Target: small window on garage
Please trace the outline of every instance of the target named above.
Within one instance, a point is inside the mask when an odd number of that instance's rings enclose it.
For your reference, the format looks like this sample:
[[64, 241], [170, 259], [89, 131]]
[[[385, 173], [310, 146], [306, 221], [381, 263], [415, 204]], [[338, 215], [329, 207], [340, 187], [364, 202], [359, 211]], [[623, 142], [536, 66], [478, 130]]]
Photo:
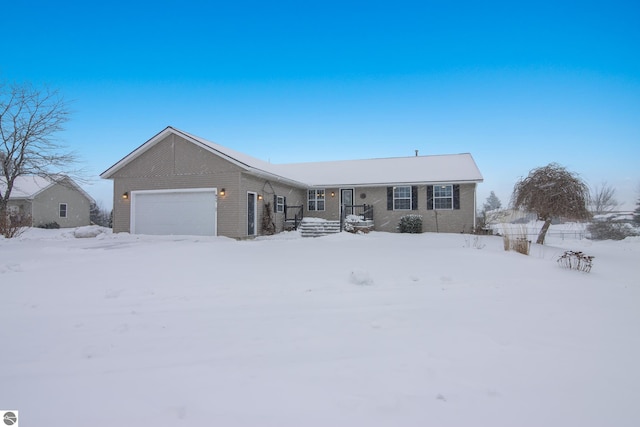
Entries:
[[280, 212], [278, 213], [284, 212], [285, 201], [284, 200], [286, 199], [282, 196], [276, 196], [276, 212]]
[[60, 203], [59, 206], [59, 217], [62, 218], [67, 218], [67, 204], [65, 203]]

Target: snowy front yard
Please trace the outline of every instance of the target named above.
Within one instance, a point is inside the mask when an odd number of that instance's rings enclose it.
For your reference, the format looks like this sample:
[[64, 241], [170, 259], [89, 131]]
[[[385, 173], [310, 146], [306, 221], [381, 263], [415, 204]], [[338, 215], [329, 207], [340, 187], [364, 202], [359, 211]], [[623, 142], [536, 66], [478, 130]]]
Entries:
[[[600, 242], [551, 239], [545, 247], [533, 245], [529, 257], [503, 250], [501, 238], [446, 234], [409, 235], [376, 233], [303, 239], [292, 233], [254, 241], [236, 241], [223, 238], [159, 237], [104, 234], [94, 238], [77, 238], [62, 230], [30, 230], [18, 239], [0, 241], [0, 410], [19, 410], [23, 426], [506, 426], [640, 426], [640, 266], [640, 238]], [[591, 274], [559, 268], [556, 260], [568, 248], [596, 256]]]

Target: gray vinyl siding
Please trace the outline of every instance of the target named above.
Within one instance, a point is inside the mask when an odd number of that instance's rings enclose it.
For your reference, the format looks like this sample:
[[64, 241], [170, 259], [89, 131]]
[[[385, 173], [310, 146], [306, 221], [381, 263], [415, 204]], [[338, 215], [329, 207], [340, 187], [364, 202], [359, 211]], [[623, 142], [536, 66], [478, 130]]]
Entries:
[[[423, 230], [430, 231], [452, 233], [469, 233], [473, 232], [475, 223], [475, 195], [476, 183], [470, 184], [460, 184], [460, 209], [446, 210], [429, 210], [423, 213]], [[426, 189], [420, 193], [422, 198], [420, 201], [421, 208], [426, 207]]]
[[[68, 228], [90, 225], [90, 200], [83, 194], [69, 185], [55, 184], [36, 195], [32, 202], [31, 210], [32, 220], [32, 224], [37, 227], [49, 223], [55, 222], [59, 224], [61, 228]], [[59, 205], [64, 202], [67, 206], [67, 214], [65, 219], [59, 216]]]
[[224, 187], [227, 195], [218, 198], [217, 211], [217, 225], [218, 235], [235, 237], [238, 229], [238, 217], [240, 213], [238, 206], [239, 190], [241, 178], [241, 168], [191, 143], [176, 135], [172, 134], [150, 148], [114, 174], [114, 207], [113, 232], [130, 232], [130, 209], [131, 197], [123, 200], [122, 194], [140, 190], [155, 190], [201, 188], [216, 188], [218, 192]]
[[[321, 218], [327, 220], [340, 220], [340, 201], [339, 188], [331, 187], [323, 188], [317, 187], [312, 189], [325, 189], [325, 207], [323, 211], [316, 210], [312, 211], [308, 210], [308, 192], [305, 190], [304, 197], [304, 216], [306, 217]], [[334, 196], [331, 198], [331, 192], [334, 192]]]
[[418, 197], [417, 210], [387, 210], [387, 200], [386, 187], [380, 187], [367, 189], [367, 198], [374, 207], [374, 215], [375, 229], [381, 231], [396, 232], [401, 216], [412, 214], [421, 215], [423, 220], [423, 232], [438, 232], [451, 233], [472, 232], [474, 227], [475, 215], [475, 183], [469, 184], [460, 184], [460, 209], [432, 210], [427, 210], [427, 185], [418, 185], [417, 192]]
[[[356, 205], [365, 204], [372, 205], [374, 210], [374, 227], [375, 231], [396, 232], [401, 217], [410, 214], [415, 214], [423, 216], [423, 232], [469, 233], [473, 231], [475, 216], [475, 183], [460, 184], [460, 209], [450, 210], [427, 210], [427, 185], [417, 185], [417, 191], [418, 197], [417, 210], [387, 210], [387, 186], [377, 187], [355, 187], [354, 192], [354, 201]], [[329, 220], [339, 220], [340, 207], [339, 188], [325, 188], [325, 211], [308, 211], [306, 204], [306, 193], [305, 197], [305, 216], [321, 218]], [[336, 196], [331, 197], [332, 190]]]
[[[245, 195], [242, 205], [240, 208], [241, 213], [239, 217], [242, 219], [239, 231], [241, 231], [240, 236], [246, 236], [247, 222], [247, 210], [246, 195], [250, 192], [255, 192], [258, 196], [262, 196], [262, 200], [258, 200], [257, 209], [257, 216], [258, 220], [257, 235], [263, 234], [261, 225], [264, 212], [264, 207], [266, 203], [270, 203], [273, 213], [274, 206], [273, 201], [275, 195], [286, 197], [286, 204], [290, 206], [302, 205], [306, 203], [306, 189], [295, 188], [287, 185], [253, 176], [244, 172], [242, 182], [242, 191]], [[276, 232], [280, 232], [284, 230], [284, 213], [274, 213], [272, 217], [276, 226]]]
[[240, 167], [174, 134], [170, 134], [147, 150], [143, 155], [137, 157], [114, 174], [114, 207], [113, 232], [130, 232], [131, 197], [123, 199], [122, 194], [140, 190], [155, 190], [201, 188], [215, 188], [218, 193], [224, 188], [225, 196], [218, 195], [217, 206], [217, 235], [235, 238], [247, 238], [247, 192], [254, 192], [263, 196], [263, 201], [258, 201], [257, 218], [257, 235], [261, 234], [261, 221], [264, 202], [272, 199], [271, 186], [283, 196], [302, 192], [304, 190], [294, 190], [287, 186], [275, 184], [271, 185], [264, 179], [252, 176]]

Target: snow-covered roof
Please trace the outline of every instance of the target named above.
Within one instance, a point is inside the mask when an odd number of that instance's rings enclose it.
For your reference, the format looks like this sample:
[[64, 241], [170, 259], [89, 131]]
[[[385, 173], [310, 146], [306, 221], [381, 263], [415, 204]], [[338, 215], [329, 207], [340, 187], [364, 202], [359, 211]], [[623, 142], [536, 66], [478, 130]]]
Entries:
[[[10, 199], [15, 199], [32, 198], [39, 193], [53, 184], [54, 183], [44, 177], [36, 176], [20, 176], [15, 179], [13, 187], [11, 192]], [[0, 178], [0, 191], [4, 194], [7, 188], [6, 182], [4, 178]]]
[[[88, 199], [93, 202], [95, 200], [81, 188], [72, 180], [69, 177], [61, 175], [57, 177], [45, 177], [32, 175], [18, 176], [14, 181], [14, 184], [9, 199], [32, 199], [38, 195], [38, 194], [57, 183], [64, 181], [64, 186], [69, 184], [84, 195]], [[0, 178], [0, 191], [3, 195], [7, 188], [6, 182], [4, 178]]]
[[469, 153], [462, 154], [418, 156], [337, 161], [316, 162], [276, 165], [277, 170], [282, 174], [313, 186], [343, 186], [348, 185], [363, 186], [393, 184], [414, 184], [428, 182], [438, 183], [463, 182], [481, 182], [483, 178], [475, 162]]
[[483, 178], [471, 155], [467, 153], [448, 155], [418, 156], [356, 160], [333, 161], [287, 164], [272, 164], [172, 127], [168, 127], [140, 146], [100, 175], [103, 178], [111, 178], [115, 172], [143, 153], [171, 133], [178, 135], [211, 152], [216, 154], [253, 173], [282, 181], [288, 181], [292, 184], [305, 187], [382, 185], [389, 184], [414, 184], [428, 182], [482, 182]]

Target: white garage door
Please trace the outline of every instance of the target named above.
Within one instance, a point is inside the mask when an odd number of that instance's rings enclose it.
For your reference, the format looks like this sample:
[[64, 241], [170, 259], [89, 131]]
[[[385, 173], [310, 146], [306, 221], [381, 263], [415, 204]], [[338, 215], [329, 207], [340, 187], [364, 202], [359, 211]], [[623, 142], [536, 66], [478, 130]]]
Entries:
[[190, 189], [188, 190], [135, 191], [131, 192], [131, 233], [136, 234], [169, 235], [207, 235], [212, 236], [216, 235], [216, 189]]

